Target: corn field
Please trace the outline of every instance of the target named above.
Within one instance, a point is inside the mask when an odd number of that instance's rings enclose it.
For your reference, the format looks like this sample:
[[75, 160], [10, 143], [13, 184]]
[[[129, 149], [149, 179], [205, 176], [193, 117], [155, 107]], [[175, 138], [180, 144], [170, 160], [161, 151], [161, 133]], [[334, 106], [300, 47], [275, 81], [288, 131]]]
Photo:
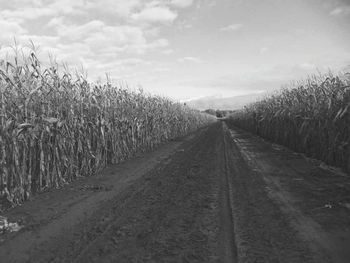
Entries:
[[308, 156], [342, 168], [349, 173], [350, 171], [350, 74], [348, 73], [335, 76], [331, 73], [327, 76], [314, 76], [304, 81], [292, 85], [283, 89], [279, 92], [260, 101], [247, 106], [244, 109], [237, 111], [230, 116], [229, 122], [234, 125], [240, 127], [272, 141], [286, 146], [298, 152], [304, 153]]
[[118, 163], [131, 157], [137, 152], [151, 149], [163, 142], [186, 134], [212, 122], [215, 118], [191, 109], [179, 103], [175, 103], [163, 97], [147, 95], [141, 91], [132, 91], [119, 87], [114, 87], [110, 83], [96, 85], [89, 83], [82, 77], [73, 77], [68, 73], [59, 73], [56, 67], [43, 68], [33, 52], [21, 65], [16, 58], [12, 63], [0, 59], [0, 198], [5, 198], [13, 204], [20, 203], [34, 193], [50, 188], [58, 187], [79, 177], [93, 175], [108, 164]]

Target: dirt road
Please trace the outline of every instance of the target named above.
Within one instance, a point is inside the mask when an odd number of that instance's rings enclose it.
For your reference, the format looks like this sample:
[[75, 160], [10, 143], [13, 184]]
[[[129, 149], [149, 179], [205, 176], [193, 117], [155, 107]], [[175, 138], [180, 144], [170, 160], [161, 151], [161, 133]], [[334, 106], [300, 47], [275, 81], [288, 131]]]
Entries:
[[38, 195], [31, 201], [4, 214], [11, 221], [20, 223], [24, 227], [18, 232], [0, 234], [0, 262], [176, 262], [350, 262], [350, 177], [329, 169], [318, 162], [311, 160], [232, 127], [228, 128], [225, 123], [220, 122], [187, 137], [164, 145], [154, 152], [141, 154], [134, 159], [119, 165], [109, 167], [98, 176], [81, 179], [63, 188]]

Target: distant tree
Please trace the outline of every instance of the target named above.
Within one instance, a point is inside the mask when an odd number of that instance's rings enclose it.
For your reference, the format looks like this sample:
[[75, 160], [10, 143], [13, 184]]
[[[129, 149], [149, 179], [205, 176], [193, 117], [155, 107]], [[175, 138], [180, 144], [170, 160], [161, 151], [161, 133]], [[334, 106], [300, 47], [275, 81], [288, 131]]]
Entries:
[[226, 117], [232, 113], [234, 111], [230, 110], [216, 110], [216, 115], [218, 118], [222, 118]]
[[208, 109], [204, 110], [205, 113], [216, 116], [216, 111], [213, 109]]
[[220, 110], [216, 110], [216, 117], [219, 118], [223, 118], [224, 116], [224, 112]]

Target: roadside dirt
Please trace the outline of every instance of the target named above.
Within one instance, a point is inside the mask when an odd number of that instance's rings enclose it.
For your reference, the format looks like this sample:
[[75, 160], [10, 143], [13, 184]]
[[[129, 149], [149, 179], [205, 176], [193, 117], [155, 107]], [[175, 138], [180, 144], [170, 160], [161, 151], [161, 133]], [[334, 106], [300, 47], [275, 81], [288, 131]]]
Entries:
[[13, 222], [17, 222], [24, 227], [18, 232], [0, 234], [0, 262], [168, 262], [350, 262], [347, 246], [350, 242], [350, 212], [349, 208], [350, 178], [339, 173], [319, 167], [320, 163], [308, 160], [302, 156], [271, 144], [238, 129], [228, 129], [225, 123], [219, 122], [188, 137], [169, 143], [150, 153], [143, 153], [134, 159], [119, 165], [108, 167], [100, 175], [88, 178], [82, 178], [63, 188], [38, 195], [32, 200], [1, 215]]

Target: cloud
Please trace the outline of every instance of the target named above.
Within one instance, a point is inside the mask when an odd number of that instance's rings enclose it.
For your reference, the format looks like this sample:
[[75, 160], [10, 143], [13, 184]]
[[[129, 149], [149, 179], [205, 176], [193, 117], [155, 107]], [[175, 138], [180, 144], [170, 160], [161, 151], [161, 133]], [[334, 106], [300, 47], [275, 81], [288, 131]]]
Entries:
[[233, 24], [220, 28], [220, 31], [224, 32], [235, 31], [236, 31], [242, 28], [243, 26], [244, 25], [237, 23], [239, 24]]
[[172, 6], [180, 8], [186, 8], [192, 5], [194, 1], [192, 0], [172, 0], [170, 3]]
[[161, 38], [160, 39], [156, 39], [156, 40], [148, 44], [147, 48], [150, 49], [158, 49], [166, 47], [170, 46], [169, 45], [169, 41], [167, 39]]
[[170, 55], [170, 54], [174, 53], [174, 50], [172, 49], [166, 49], [161, 52], [161, 53], [166, 55]]
[[147, 51], [154, 50], [159, 50], [169, 45], [169, 41], [163, 38], [149, 41], [145, 38], [144, 32], [140, 28], [131, 26], [117, 26], [113, 27], [107, 26], [98, 31], [90, 34], [83, 42], [90, 46], [92, 50], [94, 50], [96, 54], [99, 53], [105, 53], [109, 46], [110, 53], [111, 52], [117, 53], [124, 52], [136, 54], [142, 54]]
[[8, 9], [1, 11], [0, 15], [6, 19], [8, 19], [20, 21], [28, 20], [37, 19], [43, 16], [52, 16], [55, 11], [49, 8], [39, 8], [33, 7], [31, 8], [27, 8], [12, 10], [8, 10]]
[[28, 32], [17, 23], [12, 21], [1, 20], [0, 18], [0, 26], [1, 30], [0, 39], [0, 44], [11, 44], [9, 43], [13, 42], [13, 36], [25, 34]]
[[259, 54], [263, 54], [265, 53], [270, 49], [267, 47], [261, 47], [259, 52], [261, 53]]
[[130, 15], [135, 9], [140, 7], [142, 1], [140, 0], [99, 0], [101, 1], [89, 0], [86, 5], [86, 9], [90, 11], [99, 12], [105, 14], [107, 13], [116, 15], [119, 17], [126, 18], [130, 16]]
[[151, 65], [154, 63], [151, 61], [145, 60], [138, 58], [129, 58], [125, 59], [122, 59], [110, 61], [102, 64], [103, 63], [100, 63], [92, 66], [95, 68], [98, 68], [103, 70], [106, 71], [110, 71], [113, 69], [119, 68], [117, 69], [120, 70], [131, 69], [133, 68], [144, 65], [149, 66], [147, 65]]
[[343, 15], [350, 15], [350, 6], [341, 6], [343, 7], [338, 7], [334, 9], [330, 12], [330, 15], [334, 16]]
[[155, 6], [153, 7], [149, 7], [142, 10], [138, 13], [135, 13], [131, 16], [133, 20], [149, 23], [155, 23], [159, 22], [162, 23], [171, 23], [177, 18], [178, 14], [175, 12], [169, 9], [168, 7]]
[[58, 18], [54, 18], [47, 24], [51, 27], [55, 28], [56, 31], [61, 40], [67, 42], [79, 42], [88, 45], [93, 52], [102, 55], [106, 53], [115, 54], [122, 52], [141, 54], [151, 50], [160, 50], [169, 45], [168, 40], [163, 38], [157, 38], [153, 40], [149, 40], [148, 37], [155, 38], [158, 34], [156, 29], [153, 34], [139, 26], [135, 25], [129, 25], [127, 24], [114, 26], [108, 25], [104, 22], [100, 20], [94, 20], [84, 24], [77, 25], [68, 24], [64, 23], [63, 19]]
[[299, 65], [296, 66], [302, 69], [303, 70], [308, 70], [306, 71], [311, 70], [315, 70], [317, 68], [316, 65], [309, 63], [303, 63]]
[[84, 66], [88, 66], [88, 62], [89, 60], [93, 60], [98, 61], [98, 57], [94, 56], [94, 54], [89, 46], [83, 43], [81, 43], [75, 42], [77, 43], [58, 44], [56, 45], [56, 49], [54, 53], [58, 60], [63, 62], [67, 62], [69, 65], [76, 66], [82, 64], [84, 64]]
[[170, 68], [166, 67], [157, 67], [152, 70], [155, 72], [161, 72], [159, 73], [169, 72], [170, 70]]
[[[56, 27], [57, 35], [61, 37], [65, 38], [71, 41], [75, 41], [83, 39], [89, 37], [96, 32], [102, 32], [107, 29], [105, 23], [99, 20], [94, 20], [87, 23], [80, 25], [71, 25], [63, 24], [62, 21], [56, 21]], [[52, 19], [49, 23], [49, 25], [53, 25]]]
[[91, 47], [98, 52], [106, 50], [106, 47], [111, 47], [115, 52], [119, 52], [124, 51], [133, 46], [146, 45], [147, 41], [141, 29], [137, 27], [129, 26], [105, 26], [98, 30], [93, 31], [95, 32], [90, 32], [87, 37], [82, 41], [87, 44]]
[[193, 57], [190, 56], [186, 57], [185, 57], [178, 59], [178, 62], [185, 63], [183, 62], [199, 63], [204, 63], [204, 60], [201, 59], [197, 57]]
[[82, 14], [84, 9], [85, 4], [82, 0], [74, 1], [64, 0], [51, 2], [45, 5], [42, 1], [37, 1], [34, 0], [30, 1], [26, 1], [16, 4], [15, 2], [10, 8], [0, 11], [0, 17], [1, 17], [7, 20], [16, 21], [22, 23], [28, 20], [35, 20], [39, 19], [43, 17], [48, 17], [64, 15], [71, 15]]

